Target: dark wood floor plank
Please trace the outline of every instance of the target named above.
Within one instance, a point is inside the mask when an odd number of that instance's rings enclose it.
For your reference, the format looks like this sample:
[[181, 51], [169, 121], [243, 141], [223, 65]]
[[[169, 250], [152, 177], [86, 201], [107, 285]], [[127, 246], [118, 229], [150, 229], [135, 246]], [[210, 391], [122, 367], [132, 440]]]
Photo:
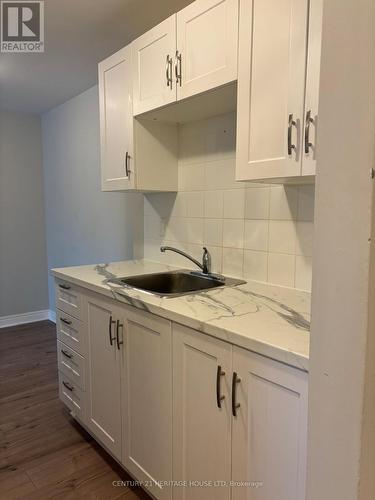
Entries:
[[139, 488], [116, 487], [112, 483], [119, 480], [132, 481], [127, 474], [93, 439], [79, 424], [72, 419], [64, 406], [58, 399], [58, 386], [55, 325], [48, 321], [0, 329], [0, 500], [26, 499], [31, 500], [63, 499], [68, 500], [84, 500], [151, 499], [148, 495]]

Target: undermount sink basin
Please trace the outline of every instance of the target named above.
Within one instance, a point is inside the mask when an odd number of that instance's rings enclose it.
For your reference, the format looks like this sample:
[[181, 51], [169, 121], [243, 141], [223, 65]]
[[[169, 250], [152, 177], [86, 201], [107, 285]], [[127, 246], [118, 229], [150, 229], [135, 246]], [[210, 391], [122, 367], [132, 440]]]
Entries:
[[180, 271], [174, 271], [148, 274], [119, 278], [124, 285], [161, 296], [180, 296], [219, 287], [239, 285], [245, 283], [245, 281], [211, 275], [204, 275], [203, 273], [191, 272], [182, 270]]

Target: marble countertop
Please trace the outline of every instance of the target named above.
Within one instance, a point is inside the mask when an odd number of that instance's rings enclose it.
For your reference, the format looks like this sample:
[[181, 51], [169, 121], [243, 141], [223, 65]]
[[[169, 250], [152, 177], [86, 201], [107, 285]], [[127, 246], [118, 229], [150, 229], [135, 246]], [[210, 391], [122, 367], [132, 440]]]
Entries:
[[243, 285], [231, 287], [222, 287], [175, 298], [161, 297], [145, 292], [128, 288], [110, 281], [120, 277], [172, 270], [177, 268], [145, 260], [135, 260], [105, 264], [78, 266], [55, 269], [51, 271], [54, 276], [93, 291], [97, 292], [187, 326], [231, 343], [304, 370], [308, 372], [310, 321], [310, 293], [302, 291], [250, 281]]

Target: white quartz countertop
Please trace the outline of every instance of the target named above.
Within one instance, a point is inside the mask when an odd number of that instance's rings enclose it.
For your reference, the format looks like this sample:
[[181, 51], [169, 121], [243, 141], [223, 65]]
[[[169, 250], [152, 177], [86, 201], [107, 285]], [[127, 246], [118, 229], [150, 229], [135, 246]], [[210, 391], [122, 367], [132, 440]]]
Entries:
[[135, 260], [107, 264], [79, 266], [54, 269], [50, 272], [56, 277], [137, 307], [239, 346], [299, 368], [308, 371], [310, 322], [310, 303], [311, 295], [307, 292], [250, 281], [243, 285], [232, 287], [222, 287], [175, 298], [161, 297], [145, 292], [123, 287], [109, 281], [122, 277], [177, 269], [175, 267], [144, 260]]

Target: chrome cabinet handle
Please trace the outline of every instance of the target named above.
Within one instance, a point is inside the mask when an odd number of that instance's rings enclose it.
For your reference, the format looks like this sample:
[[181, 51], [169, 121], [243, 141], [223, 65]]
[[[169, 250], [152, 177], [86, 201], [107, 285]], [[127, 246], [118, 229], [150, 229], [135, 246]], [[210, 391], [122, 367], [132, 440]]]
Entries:
[[72, 323], [72, 321], [66, 319], [61, 317], [60, 320], [67, 325], [71, 325]]
[[66, 350], [61, 349], [61, 353], [66, 357], [70, 359], [74, 358], [72, 357], [74, 356], [70, 354], [65, 351]]
[[130, 173], [131, 171], [129, 167], [130, 158], [132, 157], [130, 155], [127, 150], [126, 152], [125, 159], [125, 169], [126, 177], [130, 177]]
[[73, 390], [74, 392], [74, 387], [70, 384], [64, 381], [62, 381], [63, 384], [68, 390], [72, 392]]
[[114, 322], [116, 321], [112, 319], [112, 315], [110, 315], [109, 322], [109, 329], [108, 327], [109, 333], [109, 341], [111, 346], [113, 346], [113, 340], [115, 340], [115, 337], [112, 337], [112, 324], [116, 323]]
[[223, 372], [222, 370], [220, 364], [217, 368], [216, 387], [216, 395], [217, 405], [220, 410], [222, 406], [221, 405], [222, 401], [225, 399], [225, 395], [221, 395], [221, 376], [222, 378], [225, 374], [224, 370]]
[[305, 135], [304, 139], [305, 147], [305, 154], [309, 154], [309, 151], [312, 146], [313, 148], [313, 143], [311, 143], [309, 138], [310, 134], [310, 126], [313, 122], [314, 124], [314, 119], [312, 118], [312, 114], [311, 110], [309, 110], [306, 115], [305, 128]]
[[117, 319], [116, 326], [116, 337], [117, 349], [120, 350], [120, 346], [123, 344], [123, 340], [120, 341], [119, 334], [119, 329], [120, 327], [123, 328], [123, 324], [118, 320]]
[[179, 84], [181, 88], [182, 85], [182, 53], [181, 55], [177, 49], [176, 54], [175, 70], [176, 84], [180, 83]]
[[296, 149], [296, 147], [293, 143], [292, 145], [292, 127], [297, 125], [296, 124], [296, 123], [293, 119], [293, 114], [289, 114], [288, 123], [288, 132], [287, 137], [288, 149], [288, 153], [289, 157], [292, 153], [293, 152], [291, 151]]
[[69, 285], [63, 284], [59, 284], [59, 287], [62, 289], [66, 290], [70, 290], [71, 288], [71, 286]]
[[238, 376], [236, 372], [233, 372], [232, 383], [232, 414], [235, 418], [237, 415], [237, 409], [240, 408], [240, 403], [236, 403], [236, 388], [237, 384], [241, 382], [241, 380]]
[[168, 54], [166, 58], [166, 73], [167, 87], [170, 87], [172, 91], [173, 84], [172, 71], [172, 62], [173, 64], [172, 58]]

